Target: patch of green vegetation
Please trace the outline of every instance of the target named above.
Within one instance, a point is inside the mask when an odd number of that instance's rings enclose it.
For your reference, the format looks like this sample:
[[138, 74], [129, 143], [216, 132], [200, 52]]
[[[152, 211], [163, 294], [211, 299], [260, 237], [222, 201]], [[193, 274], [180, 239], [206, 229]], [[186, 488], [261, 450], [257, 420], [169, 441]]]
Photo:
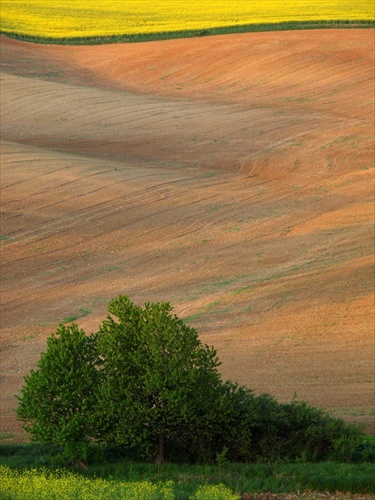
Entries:
[[188, 324], [196, 321], [200, 319], [204, 313], [202, 312], [199, 312], [192, 314], [184, 318], [183, 319], [186, 324]]
[[208, 311], [213, 309], [220, 305], [222, 303], [218, 300], [216, 301], [214, 301], [208, 304], [208, 305], [204, 308]]
[[95, 304], [106, 304], [108, 303], [108, 299], [107, 298], [98, 296], [97, 298], [96, 296], [93, 302]]
[[284, 96], [280, 98], [280, 99], [286, 102], [311, 102], [312, 100], [311, 98], [307, 97], [296, 97], [288, 96]]
[[80, 308], [78, 313], [75, 314], [67, 317], [63, 319], [62, 323], [69, 323], [73, 322], [78, 319], [83, 317], [87, 316], [92, 313], [92, 309], [86, 308]]
[[316, 188], [316, 191], [322, 193], [330, 193], [331, 191], [327, 187], [323, 186], [318, 186], [320, 187]]
[[228, 312], [229, 312], [230, 308], [229, 306], [222, 306], [222, 305], [221, 301], [214, 301], [206, 306], [205, 311], [212, 314], [224, 314]]
[[10, 241], [11, 239], [11, 237], [7, 235], [0, 235], [0, 241]]
[[0, 346], [0, 351], [3, 351], [9, 348], [18, 348], [19, 346], [20, 345], [13, 343], [9, 343], [11, 344], [4, 344]]
[[53, 468], [53, 458], [58, 453], [59, 449], [53, 446], [34, 444], [20, 444], [2, 443], [0, 446], [0, 465], [6, 465], [14, 469], [28, 467], [41, 467], [45, 466]]
[[[217, 300], [210, 303], [203, 307], [197, 312], [191, 315], [184, 318], [184, 323], [189, 323], [194, 322], [202, 318], [205, 314], [209, 313], [218, 314], [223, 314], [229, 311], [229, 307], [220, 307], [221, 305], [221, 300]], [[210, 320], [208, 319], [205, 321], [207, 322]]]
[[247, 306], [242, 309], [241, 308], [241, 312], [247, 313], [252, 312], [253, 312], [254, 308], [254, 306], [253, 305], [249, 305]]
[[[269, 492], [275, 494], [288, 493], [300, 494], [305, 491], [335, 492], [344, 491], [353, 494], [375, 494], [375, 464], [367, 462], [346, 464], [334, 462], [310, 463], [272, 463], [232, 464], [224, 461], [211, 465], [195, 465], [166, 463], [160, 466], [137, 460], [133, 449], [102, 448], [93, 446], [90, 451], [91, 460], [86, 471], [76, 466], [68, 468], [89, 479], [100, 478], [116, 482], [125, 481], [161, 483], [172, 481], [173, 499], [184, 500], [191, 498], [200, 486], [223, 484], [229, 489], [242, 495], [254, 493]], [[0, 449], [0, 463], [13, 469], [36, 468], [48, 467], [53, 473], [56, 466], [55, 457], [59, 449], [51, 447], [32, 444], [19, 445], [1, 444]], [[365, 446], [375, 445], [375, 435], [367, 438]]]
[[255, 286], [251, 285], [249, 286], [242, 287], [238, 289], [233, 291], [232, 294], [235, 295], [239, 295], [253, 292], [254, 290], [255, 292]]
[[375, 445], [375, 434], [373, 435], [368, 435], [364, 438], [364, 442], [372, 444], [374, 447]]
[[292, 294], [290, 293], [286, 293], [276, 301], [272, 306], [272, 308], [279, 308], [287, 302], [289, 301], [292, 296]]
[[119, 267], [117, 266], [110, 266], [105, 268], [104, 267], [104, 272], [111, 272], [119, 269]]
[[10, 440], [10, 439], [14, 438], [14, 434], [7, 432], [9, 433], [4, 433], [0, 434], [0, 441], [6, 440]]
[[237, 277], [233, 277], [235, 278], [223, 279], [221, 279], [213, 283], [212, 287], [221, 287], [229, 285], [236, 282], [237, 281]]
[[321, 149], [325, 149], [333, 147], [335, 145], [340, 144], [346, 142], [351, 139], [355, 138], [356, 137], [352, 135], [348, 135], [346, 136], [342, 136], [338, 137], [333, 141], [325, 145], [321, 146]]
[[220, 210], [221, 208], [222, 207], [217, 205], [213, 205], [211, 206], [210, 207], [210, 211], [212, 212], [216, 212]]
[[218, 172], [206, 172], [205, 174], [201, 175], [197, 178], [202, 179], [217, 177], [219, 175]]
[[24, 342], [25, 342], [34, 338], [35, 334], [33, 333], [31, 333], [27, 335], [23, 337], [22, 337], [21, 341]]

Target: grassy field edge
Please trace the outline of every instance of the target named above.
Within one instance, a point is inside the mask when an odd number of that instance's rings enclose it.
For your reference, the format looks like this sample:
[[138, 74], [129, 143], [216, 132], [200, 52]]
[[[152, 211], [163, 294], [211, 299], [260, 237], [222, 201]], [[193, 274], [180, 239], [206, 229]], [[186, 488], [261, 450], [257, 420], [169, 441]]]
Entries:
[[[125, 482], [140, 483], [148, 481], [154, 484], [164, 484], [172, 482], [174, 497], [180, 500], [190, 498], [201, 485], [214, 485], [223, 484], [232, 491], [243, 494], [271, 492], [275, 494], [289, 493], [296, 494], [304, 491], [327, 492], [334, 493], [338, 491], [354, 494], [371, 495], [375, 493], [375, 463], [366, 462], [358, 463], [321, 462], [315, 463], [304, 462], [296, 463], [253, 463], [249, 464], [231, 463], [219, 463], [211, 465], [195, 465], [166, 463], [161, 466], [144, 462], [139, 462], [130, 450], [125, 455], [97, 449], [97, 453], [90, 464], [82, 468], [79, 463], [76, 467], [63, 468], [63, 470], [94, 481], [98, 479], [118, 483]], [[26, 476], [28, 471], [34, 471], [33, 474], [48, 474], [51, 479], [58, 478], [61, 470], [55, 460], [57, 449], [47, 446], [32, 444], [17, 445], [1, 444], [0, 449], [0, 466], [7, 467]], [[369, 445], [373, 441], [369, 439]]]
[[85, 37], [65, 37], [61, 38], [34, 36], [0, 29], [0, 34], [8, 37], [27, 42], [46, 44], [71, 45], [93, 45], [117, 43], [130, 43], [165, 40], [171, 39], [200, 37], [227, 34], [258, 32], [277, 31], [303, 30], [312, 29], [328, 29], [341, 28], [339, 29], [371, 28], [375, 28], [375, 20], [330, 20], [324, 21], [320, 20], [318, 21], [292, 21], [277, 23], [259, 23], [211, 28], [196, 30], [187, 30], [132, 34], [126, 34], [105, 36]]

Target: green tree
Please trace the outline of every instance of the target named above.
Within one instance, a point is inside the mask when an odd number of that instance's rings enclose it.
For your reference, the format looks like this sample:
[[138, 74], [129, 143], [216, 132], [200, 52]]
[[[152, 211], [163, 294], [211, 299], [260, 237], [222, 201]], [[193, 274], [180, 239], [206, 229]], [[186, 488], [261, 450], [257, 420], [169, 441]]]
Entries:
[[66, 458], [73, 460], [86, 458], [87, 446], [90, 438], [95, 434], [94, 423], [92, 417], [95, 404], [99, 373], [95, 366], [97, 358], [94, 336], [89, 337], [74, 324], [70, 326], [60, 325], [55, 333], [48, 338], [46, 352], [41, 354], [36, 370], [31, 370], [30, 374], [24, 377], [25, 384], [22, 389], [17, 410], [17, 418], [24, 423], [23, 427], [31, 434], [34, 441], [63, 446]]
[[162, 463], [164, 459], [166, 442], [173, 442], [181, 432], [200, 427], [202, 417], [211, 414], [221, 385], [221, 380], [217, 368], [220, 364], [213, 348], [201, 344], [196, 330], [185, 325], [183, 321], [171, 313], [172, 309], [169, 303], [145, 304], [144, 309], [135, 305], [127, 297], [121, 296], [110, 302], [108, 309], [110, 314], [101, 326], [98, 338], [98, 350], [102, 360], [101, 373], [103, 378], [100, 390], [99, 412], [106, 441], [135, 446], [146, 456], [151, 457], [158, 463]]
[[19, 400], [17, 415], [34, 441], [62, 446], [67, 460], [86, 460], [90, 442], [94, 440], [107, 444], [134, 447], [144, 457], [161, 464], [166, 457], [173, 460], [201, 462], [252, 461], [349, 459], [359, 442], [361, 432], [302, 402], [281, 404], [268, 394], [255, 396], [251, 390], [228, 381], [223, 384], [218, 370], [219, 362], [214, 348], [201, 343], [196, 330], [189, 327], [173, 313], [169, 303], [148, 303], [142, 308], [132, 303], [128, 297], [120, 296], [109, 303], [107, 316], [97, 333], [89, 336], [75, 325], [67, 326], [61, 325], [47, 340], [47, 350], [41, 356], [36, 369], [26, 376]]

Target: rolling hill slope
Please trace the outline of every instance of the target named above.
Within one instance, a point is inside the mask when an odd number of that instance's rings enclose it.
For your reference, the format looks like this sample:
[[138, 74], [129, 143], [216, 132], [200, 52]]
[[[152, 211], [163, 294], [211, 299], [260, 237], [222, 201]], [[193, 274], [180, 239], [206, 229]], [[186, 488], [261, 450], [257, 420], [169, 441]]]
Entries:
[[1, 282], [2, 432], [22, 436], [13, 414], [16, 401], [13, 395], [21, 387], [23, 375], [34, 366], [47, 336], [61, 321], [73, 320], [91, 332], [105, 316], [105, 302], [122, 292], [137, 302], [168, 300], [175, 306], [175, 312], [197, 328], [203, 341], [217, 347], [224, 376], [287, 401], [296, 396], [346, 419], [363, 423], [374, 433], [374, 262], [373, 258], [374, 176], [374, 63], [373, 30], [331, 30], [233, 35], [196, 39], [89, 47], [40, 46], [2, 38], [1, 122], [2, 154], [2, 269]]

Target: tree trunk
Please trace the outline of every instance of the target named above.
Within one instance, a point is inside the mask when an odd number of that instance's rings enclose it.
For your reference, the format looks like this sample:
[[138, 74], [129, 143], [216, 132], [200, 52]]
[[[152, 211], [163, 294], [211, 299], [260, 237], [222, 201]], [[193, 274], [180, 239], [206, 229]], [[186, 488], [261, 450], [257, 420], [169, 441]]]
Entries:
[[157, 451], [157, 455], [155, 459], [155, 464], [159, 465], [163, 464], [164, 460], [164, 436], [165, 438], [164, 432], [161, 432], [159, 436], [158, 446]]

